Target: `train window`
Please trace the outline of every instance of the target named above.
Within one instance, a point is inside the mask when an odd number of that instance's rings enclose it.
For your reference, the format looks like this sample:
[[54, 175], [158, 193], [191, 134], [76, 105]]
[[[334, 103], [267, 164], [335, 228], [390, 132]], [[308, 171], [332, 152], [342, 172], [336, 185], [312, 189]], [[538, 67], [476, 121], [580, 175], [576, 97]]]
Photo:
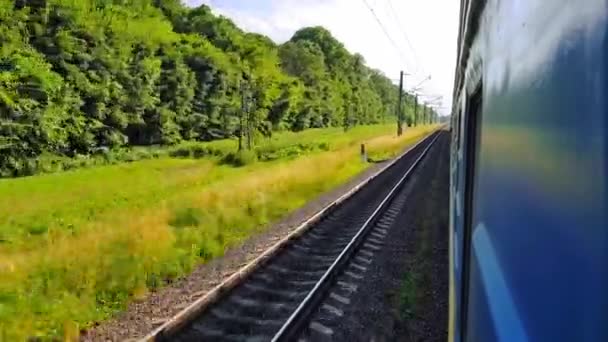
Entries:
[[461, 118], [462, 114], [460, 110], [459, 110], [457, 114], [456, 122], [455, 123], [456, 127], [455, 131], [456, 143], [456, 149], [459, 150], [460, 148], [460, 142], [461, 126], [460, 128], [461, 122]]
[[455, 146], [454, 146], [457, 151], [458, 147], [458, 144], [460, 131], [459, 127], [460, 119], [459, 120], [460, 114], [461, 113], [457, 112], [454, 121], [453, 133]]
[[462, 270], [463, 274], [461, 315], [462, 319], [462, 341], [466, 341], [468, 320], [467, 319], [468, 314], [470, 269], [471, 248], [474, 211], [475, 178], [477, 170], [477, 164], [479, 149], [477, 144], [479, 140], [481, 124], [482, 102], [482, 88], [480, 83], [477, 89], [467, 100], [467, 107], [463, 116], [464, 124], [461, 144], [463, 149], [463, 163], [465, 167], [464, 184], [464, 206], [463, 245], [463, 266]]

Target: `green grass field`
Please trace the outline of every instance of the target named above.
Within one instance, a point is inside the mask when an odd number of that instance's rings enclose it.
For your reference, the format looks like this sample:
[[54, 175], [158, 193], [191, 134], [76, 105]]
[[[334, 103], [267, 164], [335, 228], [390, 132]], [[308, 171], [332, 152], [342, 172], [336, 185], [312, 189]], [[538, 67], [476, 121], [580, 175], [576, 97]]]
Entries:
[[[360, 143], [365, 142], [371, 155], [392, 156], [434, 128], [428, 126], [410, 129], [400, 138], [394, 137], [394, 125], [358, 127], [345, 133], [340, 129], [309, 130], [301, 133], [280, 133], [270, 140], [259, 141], [255, 152], [262, 161], [239, 167], [223, 164], [222, 159], [236, 148], [236, 141], [222, 141], [178, 147], [190, 152], [179, 158], [164, 156], [156, 159], [22, 178], [0, 180], [0, 322], [0, 337], [9, 340], [21, 340], [28, 337], [70, 336], [94, 322], [102, 320], [123, 309], [130, 300], [141, 297], [170, 280], [188, 273], [197, 265], [217, 256], [262, 229], [264, 225], [280, 218], [322, 193], [344, 182], [367, 167], [358, 157]], [[222, 153], [195, 155], [201, 147]]]

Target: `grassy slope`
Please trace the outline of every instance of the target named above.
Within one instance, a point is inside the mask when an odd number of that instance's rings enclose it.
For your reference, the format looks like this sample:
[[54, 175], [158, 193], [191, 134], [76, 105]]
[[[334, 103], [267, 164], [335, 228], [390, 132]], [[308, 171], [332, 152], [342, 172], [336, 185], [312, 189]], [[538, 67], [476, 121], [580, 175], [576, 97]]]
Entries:
[[[189, 272], [196, 265], [217, 256], [257, 231], [267, 223], [278, 219], [325, 191], [342, 183], [368, 166], [358, 159], [359, 143], [365, 141], [371, 154], [386, 156], [395, 153], [416, 140], [430, 128], [410, 129], [400, 140], [392, 136], [393, 126], [358, 127], [346, 134], [337, 129], [307, 131], [299, 134], [285, 133], [264, 144], [278, 150], [289, 145], [324, 141], [330, 151], [314, 151], [296, 158], [287, 154], [278, 160], [237, 168], [220, 164], [217, 159], [180, 159], [164, 158], [12, 180], [0, 180], [0, 279], [0, 335], [10, 339], [22, 339], [27, 331], [42, 336], [58, 336], [104, 318], [123, 308], [130, 299], [139, 297], [166, 281]], [[212, 142], [227, 150], [235, 142]]]

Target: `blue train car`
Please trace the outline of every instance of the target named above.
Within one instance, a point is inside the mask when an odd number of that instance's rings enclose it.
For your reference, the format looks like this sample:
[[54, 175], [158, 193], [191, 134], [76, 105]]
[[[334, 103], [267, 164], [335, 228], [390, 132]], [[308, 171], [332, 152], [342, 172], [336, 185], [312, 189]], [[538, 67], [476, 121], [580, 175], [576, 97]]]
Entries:
[[452, 135], [450, 223], [451, 237], [450, 341], [608, 341], [608, 0], [462, 0], [459, 38], [451, 129]]

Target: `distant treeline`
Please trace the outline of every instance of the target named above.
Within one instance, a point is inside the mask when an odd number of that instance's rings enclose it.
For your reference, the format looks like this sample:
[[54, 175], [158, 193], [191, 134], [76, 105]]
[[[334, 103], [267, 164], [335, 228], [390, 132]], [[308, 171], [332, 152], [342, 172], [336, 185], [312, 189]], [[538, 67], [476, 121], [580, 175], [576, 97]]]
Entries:
[[[227, 18], [214, 15], [208, 7], [188, 8], [175, 0], [0, 0], [0, 176], [32, 174], [41, 156], [52, 155], [72, 157], [126, 146], [175, 144], [185, 140], [201, 141], [240, 136], [246, 129], [249, 134], [269, 136], [275, 130], [301, 130], [312, 127], [341, 126], [376, 123], [395, 118], [398, 89], [385, 74], [367, 67], [361, 54], [352, 54], [323, 27], [302, 28], [286, 43], [278, 45], [266, 36], [243, 31]], [[409, 96], [403, 108], [409, 123], [412, 116]]]

